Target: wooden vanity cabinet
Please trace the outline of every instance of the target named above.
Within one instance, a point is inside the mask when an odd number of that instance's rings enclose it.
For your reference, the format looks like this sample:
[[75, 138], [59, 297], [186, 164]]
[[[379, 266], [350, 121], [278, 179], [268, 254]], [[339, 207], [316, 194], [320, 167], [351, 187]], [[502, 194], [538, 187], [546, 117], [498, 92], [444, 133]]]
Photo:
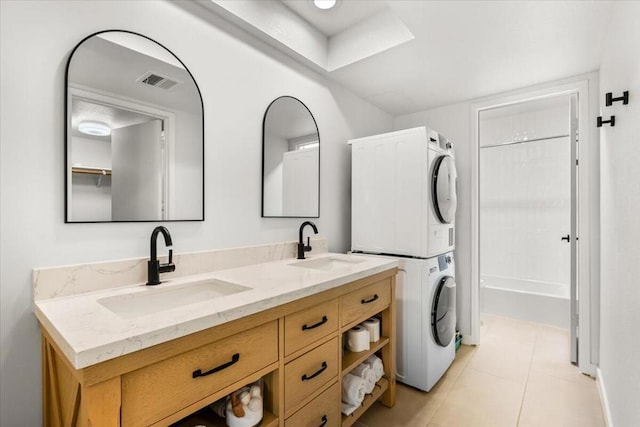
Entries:
[[[390, 408], [395, 402], [395, 268], [344, 285], [199, 332], [81, 369], [74, 369], [42, 324], [43, 417], [45, 426], [115, 427], [120, 426], [170, 426], [195, 413], [199, 418], [204, 411], [199, 410], [245, 385], [262, 378], [264, 387], [264, 416], [261, 425], [266, 427], [349, 426], [377, 399]], [[383, 358], [385, 375], [362, 405], [351, 417], [341, 415], [341, 378], [374, 352]], [[355, 325], [375, 315], [381, 318], [381, 339], [368, 351], [357, 353], [342, 351], [342, 335]], [[212, 425], [225, 426], [223, 419]]]

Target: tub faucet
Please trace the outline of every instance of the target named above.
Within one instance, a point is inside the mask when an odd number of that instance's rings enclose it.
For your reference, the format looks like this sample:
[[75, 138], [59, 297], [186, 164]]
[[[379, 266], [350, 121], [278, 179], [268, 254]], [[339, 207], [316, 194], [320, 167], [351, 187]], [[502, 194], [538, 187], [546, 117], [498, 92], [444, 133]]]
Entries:
[[312, 247], [310, 245], [310, 237], [307, 238], [307, 245], [304, 244], [303, 237], [303, 232], [304, 228], [308, 225], [312, 227], [315, 234], [319, 234], [316, 226], [313, 222], [309, 221], [304, 221], [301, 225], [299, 229], [299, 241], [297, 247], [298, 251], [297, 259], [305, 259], [304, 252], [312, 251]]
[[157, 242], [158, 234], [161, 233], [164, 238], [165, 245], [168, 249], [172, 246], [172, 241], [171, 236], [167, 228], [163, 226], [158, 226], [152, 231], [150, 242], [150, 259], [148, 262], [148, 281], [145, 285], [157, 285], [161, 283], [160, 278], [160, 273], [170, 272], [175, 271], [175, 266], [172, 261], [172, 249], [169, 249], [169, 255], [168, 263], [162, 265], [157, 258]]

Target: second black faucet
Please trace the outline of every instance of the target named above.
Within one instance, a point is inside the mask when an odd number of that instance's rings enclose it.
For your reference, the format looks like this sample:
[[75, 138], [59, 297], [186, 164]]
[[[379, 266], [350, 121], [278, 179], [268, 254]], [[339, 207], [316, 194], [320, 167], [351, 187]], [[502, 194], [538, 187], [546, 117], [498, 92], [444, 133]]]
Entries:
[[313, 222], [309, 221], [304, 221], [301, 225], [299, 229], [299, 242], [297, 246], [298, 251], [297, 252], [297, 259], [305, 259], [304, 252], [312, 251], [312, 247], [310, 245], [310, 237], [307, 238], [307, 245], [304, 244], [303, 235], [303, 230], [307, 225], [311, 226], [315, 234], [318, 234], [318, 230], [316, 226]]
[[172, 246], [172, 241], [171, 236], [167, 228], [163, 226], [158, 226], [152, 231], [150, 242], [150, 259], [148, 262], [148, 280], [147, 285], [157, 285], [161, 283], [160, 278], [160, 273], [170, 272], [175, 271], [175, 266], [172, 261], [172, 249], [169, 249], [168, 263], [162, 265], [157, 258], [157, 238], [159, 233], [163, 234], [165, 246], [169, 248]]

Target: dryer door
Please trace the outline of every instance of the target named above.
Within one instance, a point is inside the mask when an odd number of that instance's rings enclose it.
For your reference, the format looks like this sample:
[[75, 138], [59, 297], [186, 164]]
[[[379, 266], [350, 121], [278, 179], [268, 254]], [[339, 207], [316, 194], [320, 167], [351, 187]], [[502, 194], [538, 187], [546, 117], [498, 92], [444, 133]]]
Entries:
[[456, 284], [454, 278], [450, 276], [443, 276], [440, 280], [436, 288], [435, 294], [433, 299], [433, 303], [431, 315], [432, 330], [435, 342], [440, 346], [445, 347], [449, 345], [455, 336], [456, 318]]
[[454, 222], [457, 205], [456, 183], [457, 175], [454, 159], [448, 155], [444, 155], [437, 158], [434, 163], [432, 178], [432, 197], [434, 210], [441, 223], [449, 224]]

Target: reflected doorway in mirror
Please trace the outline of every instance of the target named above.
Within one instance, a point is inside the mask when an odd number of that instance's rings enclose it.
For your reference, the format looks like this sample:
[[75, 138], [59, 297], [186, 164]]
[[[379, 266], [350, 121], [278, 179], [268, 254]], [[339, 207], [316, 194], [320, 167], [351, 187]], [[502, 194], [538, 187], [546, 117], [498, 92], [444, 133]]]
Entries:
[[[202, 97], [195, 81], [186, 66], [171, 52], [158, 43], [140, 34], [120, 30], [95, 33], [81, 41], [71, 53], [66, 69], [65, 174], [65, 222], [194, 221], [204, 221], [204, 138]], [[100, 122], [110, 129], [111, 135], [89, 135], [78, 132], [79, 123], [86, 121]], [[78, 171], [82, 169], [105, 171], [98, 187], [94, 179]]]
[[319, 218], [320, 178], [320, 139], [316, 121], [307, 106], [299, 100], [290, 96], [282, 96], [273, 101], [266, 110], [263, 122], [263, 140], [262, 217], [273, 217]]

